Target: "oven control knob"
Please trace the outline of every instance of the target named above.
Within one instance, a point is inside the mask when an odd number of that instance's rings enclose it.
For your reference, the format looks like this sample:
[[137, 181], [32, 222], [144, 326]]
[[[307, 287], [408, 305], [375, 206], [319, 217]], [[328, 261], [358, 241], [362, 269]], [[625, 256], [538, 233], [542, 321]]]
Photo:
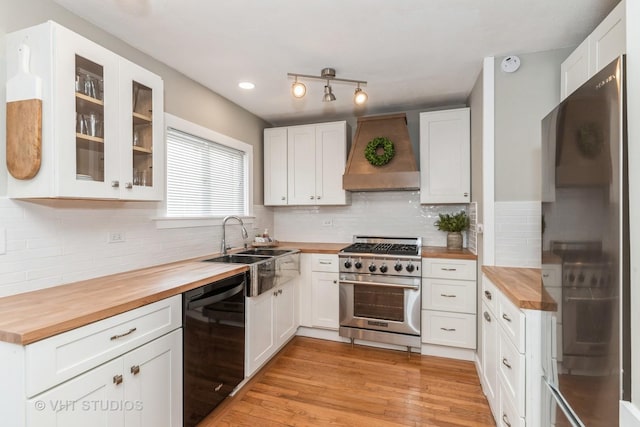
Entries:
[[585, 278], [584, 274], [580, 273], [578, 277], [578, 281], [579, 283], [583, 283], [585, 279]]
[[362, 263], [360, 261], [356, 261], [354, 265], [356, 269], [360, 269], [362, 267]]
[[386, 264], [382, 264], [380, 267], [380, 272], [385, 273], [388, 271], [388, 266], [387, 268]]
[[410, 273], [414, 271], [415, 270], [415, 266], [413, 264], [409, 263], [406, 267], [406, 270]]
[[596, 276], [592, 276], [591, 281], [591, 285], [594, 287], [598, 285], [598, 278], [597, 280]]
[[375, 264], [371, 263], [368, 268], [370, 272], [374, 272], [376, 271], [376, 267]]
[[344, 267], [348, 269], [352, 267], [352, 262], [349, 260], [347, 260], [346, 262], [345, 260]]
[[570, 273], [568, 277], [569, 281], [570, 282], [574, 282], [576, 277], [575, 276], [573, 273]]
[[402, 264], [400, 264], [399, 262], [395, 264], [394, 269], [395, 271], [399, 272], [401, 271], [403, 267], [402, 268]]

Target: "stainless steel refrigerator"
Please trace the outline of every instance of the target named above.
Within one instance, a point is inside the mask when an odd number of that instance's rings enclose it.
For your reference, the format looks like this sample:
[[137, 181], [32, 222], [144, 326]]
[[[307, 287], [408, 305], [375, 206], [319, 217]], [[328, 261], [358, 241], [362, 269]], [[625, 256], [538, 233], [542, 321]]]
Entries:
[[542, 248], [543, 270], [557, 274], [543, 274], [543, 287], [557, 302], [557, 311], [543, 315], [542, 337], [543, 385], [543, 426], [570, 426], [605, 427], [618, 426], [618, 400], [630, 400], [630, 362], [629, 279], [628, 192], [624, 56], [612, 62], [560, 103], [542, 122]]

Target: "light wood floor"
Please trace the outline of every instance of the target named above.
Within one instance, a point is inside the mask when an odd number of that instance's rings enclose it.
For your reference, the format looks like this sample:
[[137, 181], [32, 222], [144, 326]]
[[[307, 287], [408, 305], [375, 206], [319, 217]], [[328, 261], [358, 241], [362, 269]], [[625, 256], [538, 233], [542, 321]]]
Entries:
[[197, 427], [228, 426], [438, 426], [444, 427], [461, 426], [495, 426], [473, 363], [413, 354], [409, 360], [405, 352], [380, 349], [301, 337], [296, 337], [234, 397], [229, 398]]

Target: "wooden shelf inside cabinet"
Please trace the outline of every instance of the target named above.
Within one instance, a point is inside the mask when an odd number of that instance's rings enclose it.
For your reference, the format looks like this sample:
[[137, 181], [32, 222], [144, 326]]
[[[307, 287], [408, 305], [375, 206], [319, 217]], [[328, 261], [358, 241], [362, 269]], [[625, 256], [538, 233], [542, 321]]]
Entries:
[[134, 112], [132, 113], [133, 119], [133, 125], [151, 124], [152, 120], [151, 116], [147, 116], [139, 113]]
[[76, 100], [78, 104], [78, 110], [90, 109], [93, 108], [100, 107], [100, 108], [104, 107], [104, 101], [91, 97], [81, 93], [75, 92]]
[[83, 141], [100, 143], [104, 144], [104, 138], [100, 137], [96, 137], [80, 133], [76, 133], [76, 139], [79, 140]]
[[133, 146], [133, 150], [134, 154], [152, 154], [152, 150], [149, 148], [142, 147], [138, 146]]

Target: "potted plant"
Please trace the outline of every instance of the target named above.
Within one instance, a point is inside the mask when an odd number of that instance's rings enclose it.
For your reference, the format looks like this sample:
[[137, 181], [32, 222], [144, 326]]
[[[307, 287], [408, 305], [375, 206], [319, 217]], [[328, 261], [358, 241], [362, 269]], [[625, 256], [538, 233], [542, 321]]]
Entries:
[[467, 230], [470, 224], [469, 219], [464, 210], [455, 214], [439, 214], [439, 219], [434, 224], [439, 230], [448, 232], [447, 237], [447, 249], [454, 250], [461, 250], [463, 241], [461, 232]]

